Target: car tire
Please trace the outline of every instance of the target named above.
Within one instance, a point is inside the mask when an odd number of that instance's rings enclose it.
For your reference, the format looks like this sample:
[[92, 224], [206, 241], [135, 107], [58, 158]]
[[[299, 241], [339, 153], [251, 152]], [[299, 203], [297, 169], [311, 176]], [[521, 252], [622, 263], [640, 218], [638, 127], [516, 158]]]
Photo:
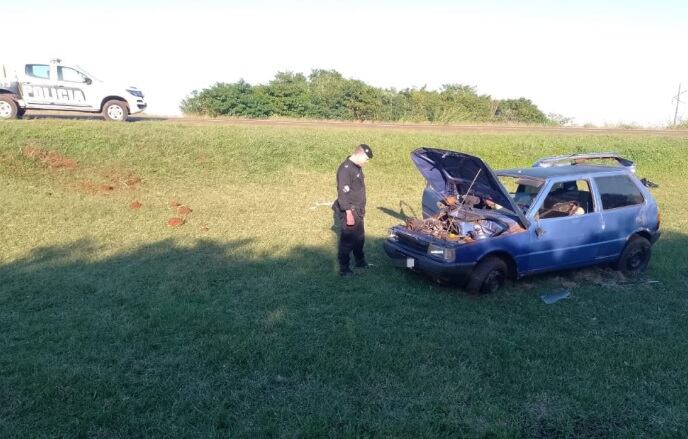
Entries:
[[496, 256], [489, 256], [478, 263], [465, 287], [466, 291], [470, 294], [487, 294], [494, 293], [502, 287], [506, 280], [508, 272], [507, 265], [504, 260]]
[[651, 255], [651, 245], [648, 239], [641, 236], [635, 235], [629, 240], [614, 267], [625, 275], [631, 277], [637, 276], [647, 268]]
[[109, 100], [103, 107], [102, 114], [105, 120], [121, 122], [126, 121], [129, 115], [129, 110], [127, 105], [124, 101], [118, 100]]
[[16, 102], [12, 95], [2, 94], [4, 95], [0, 95], [0, 119], [4, 120], [13, 119], [18, 117], [18, 107]]

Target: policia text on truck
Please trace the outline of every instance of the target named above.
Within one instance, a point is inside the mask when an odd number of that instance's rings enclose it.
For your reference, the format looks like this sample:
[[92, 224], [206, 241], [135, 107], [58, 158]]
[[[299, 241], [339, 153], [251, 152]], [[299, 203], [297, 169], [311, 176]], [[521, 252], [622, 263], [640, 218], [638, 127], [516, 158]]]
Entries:
[[80, 67], [63, 64], [58, 58], [48, 63], [27, 63], [17, 66], [0, 63], [0, 119], [21, 118], [27, 110], [51, 110], [101, 113], [106, 120], [123, 121], [131, 114], [143, 111], [147, 106], [143, 93], [135, 87], [114, 86], [99, 80]]

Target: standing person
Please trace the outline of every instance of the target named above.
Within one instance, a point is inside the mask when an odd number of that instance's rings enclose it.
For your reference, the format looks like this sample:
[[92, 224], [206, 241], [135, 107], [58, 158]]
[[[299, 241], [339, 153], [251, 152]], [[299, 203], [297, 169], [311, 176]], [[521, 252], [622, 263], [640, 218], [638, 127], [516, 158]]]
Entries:
[[359, 144], [354, 151], [339, 167], [337, 171], [337, 199], [333, 205], [334, 210], [339, 219], [340, 225], [340, 234], [338, 248], [338, 257], [341, 276], [349, 276], [353, 274], [349, 266], [351, 252], [353, 251], [356, 267], [363, 268], [368, 268], [363, 249], [365, 237], [364, 222], [366, 195], [363, 167], [373, 156], [372, 148], [365, 144]]

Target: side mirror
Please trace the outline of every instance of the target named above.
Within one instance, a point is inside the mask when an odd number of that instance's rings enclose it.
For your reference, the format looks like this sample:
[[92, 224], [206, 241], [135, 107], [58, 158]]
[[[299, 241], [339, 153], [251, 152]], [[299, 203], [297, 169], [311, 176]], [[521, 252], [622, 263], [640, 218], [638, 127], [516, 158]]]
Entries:
[[84, 79], [84, 83], [88, 84], [86, 85], [91, 85], [93, 81], [92, 80], [91, 78], [85, 77]]

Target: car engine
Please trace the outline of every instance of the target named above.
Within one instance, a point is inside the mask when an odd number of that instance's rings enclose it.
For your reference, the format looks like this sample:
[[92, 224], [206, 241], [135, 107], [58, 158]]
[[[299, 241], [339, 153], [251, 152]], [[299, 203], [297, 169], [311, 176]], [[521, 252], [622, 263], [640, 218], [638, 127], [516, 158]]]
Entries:
[[497, 236], [510, 229], [509, 225], [495, 218], [489, 217], [470, 207], [465, 206], [453, 207], [449, 206], [443, 209], [434, 216], [426, 219], [408, 218], [404, 227], [412, 231], [428, 234], [439, 239], [466, 242], [471, 242]]

